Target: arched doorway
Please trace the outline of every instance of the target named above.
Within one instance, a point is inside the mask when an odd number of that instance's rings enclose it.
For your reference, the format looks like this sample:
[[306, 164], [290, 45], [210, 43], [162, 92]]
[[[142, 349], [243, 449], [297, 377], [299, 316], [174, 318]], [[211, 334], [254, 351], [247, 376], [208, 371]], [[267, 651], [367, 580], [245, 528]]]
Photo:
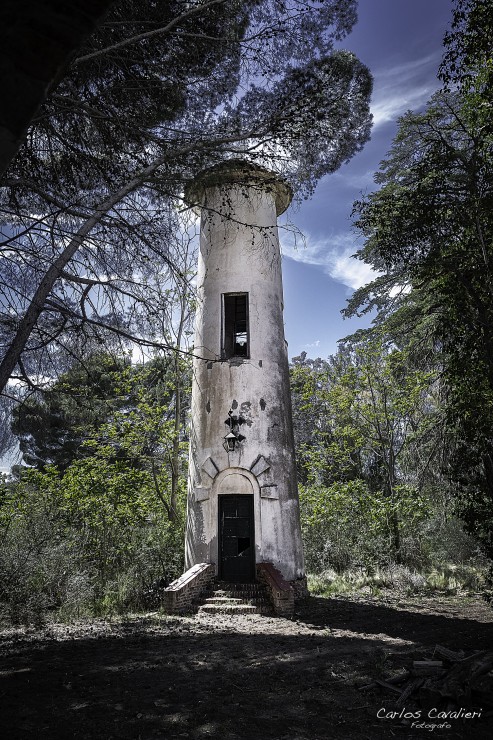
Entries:
[[219, 579], [232, 583], [240, 583], [251, 582], [255, 581], [255, 536], [254, 513], [254, 497], [252, 484], [247, 477], [238, 473], [232, 473], [225, 476], [218, 489], [219, 539], [218, 543], [219, 547]]

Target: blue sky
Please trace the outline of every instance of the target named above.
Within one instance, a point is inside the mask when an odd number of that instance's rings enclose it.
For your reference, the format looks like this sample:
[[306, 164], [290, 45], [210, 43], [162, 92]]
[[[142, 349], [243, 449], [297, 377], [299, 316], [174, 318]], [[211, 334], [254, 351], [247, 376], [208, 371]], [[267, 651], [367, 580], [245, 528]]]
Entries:
[[337, 340], [370, 323], [368, 319], [344, 320], [340, 314], [353, 290], [372, 279], [367, 265], [351, 257], [361, 244], [352, 228], [350, 217], [353, 201], [375, 188], [372, 176], [389, 149], [396, 130], [396, 119], [409, 109], [416, 110], [423, 106], [439, 85], [436, 74], [441, 59], [443, 36], [450, 22], [453, 4], [451, 0], [359, 0], [358, 24], [340, 46], [355, 53], [370, 69], [374, 77], [372, 104], [374, 123], [371, 139], [363, 150], [337, 172], [321, 180], [313, 198], [289, 214], [291, 220], [306, 236], [306, 247], [299, 245], [295, 248], [287, 233], [280, 231], [283, 253], [283, 271], [285, 302], [285, 327], [290, 359], [305, 350], [309, 357], [326, 357], [337, 350]]

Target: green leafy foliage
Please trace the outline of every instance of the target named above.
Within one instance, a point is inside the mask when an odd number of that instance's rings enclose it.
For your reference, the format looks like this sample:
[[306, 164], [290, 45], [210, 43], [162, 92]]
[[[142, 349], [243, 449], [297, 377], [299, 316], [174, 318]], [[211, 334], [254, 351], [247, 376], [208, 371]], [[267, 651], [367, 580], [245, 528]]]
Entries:
[[[492, 554], [490, 534], [493, 520], [492, 450], [493, 428], [493, 355], [492, 272], [493, 242], [491, 158], [487, 135], [473, 127], [462, 107], [463, 101], [457, 94], [441, 92], [434, 96], [424, 113], [404, 115], [392, 149], [378, 176], [381, 188], [356, 206], [358, 227], [367, 239], [359, 257], [385, 272], [385, 276], [361, 290], [352, 300], [347, 312], [352, 314], [360, 305], [383, 307], [377, 320], [387, 334], [408, 347], [416, 364], [426, 365], [439, 376], [447, 454], [442, 461], [442, 472], [456, 485], [458, 510], [472, 532], [478, 531], [487, 553]], [[395, 298], [396, 285], [408, 287]]]
[[98, 353], [89, 357], [83, 364], [75, 366], [62, 375], [52, 387], [41, 395], [29, 397], [13, 409], [12, 422], [12, 431], [17, 436], [25, 464], [42, 469], [51, 463], [64, 470], [79, 453], [80, 445], [103, 424], [113, 411], [124, 405], [128, 397], [123, 395], [120, 385], [119, 376], [130, 363], [126, 357], [114, 357], [105, 353]]
[[148, 604], [148, 595], [156, 581], [167, 583], [183, 571], [183, 495], [179, 496], [177, 516], [170, 522], [147, 474], [118, 461], [111, 462], [96, 456], [74, 462], [62, 476], [53, 466], [42, 472], [26, 471], [18, 482], [4, 484], [0, 509], [0, 569], [2, 586], [0, 601], [7, 605], [9, 616], [14, 623], [41, 623], [47, 613], [56, 611], [67, 618], [87, 614], [108, 614], [142, 608]]
[[[340, 346], [339, 353], [328, 361], [296, 358], [291, 367], [294, 419], [298, 458], [303, 535], [308, 568], [315, 573], [331, 568], [340, 572], [347, 568], [380, 568], [396, 562], [412, 568], [425, 567], [451, 557], [450, 550], [440, 540], [460, 542], [460, 528], [453, 516], [450, 487], [440, 474], [443, 421], [435, 373], [414, 366], [411, 354], [385, 339], [383, 333], [374, 331], [360, 335]], [[465, 538], [455, 552], [459, 559], [474, 557], [474, 549]]]
[[426, 368], [437, 374], [437, 406], [442, 409], [442, 438], [437, 440], [441, 453], [437, 459], [438, 475], [454, 494], [454, 505], [471, 533], [477, 535], [486, 554], [493, 556], [493, 284], [492, 261], [493, 257], [492, 102], [492, 40], [491, 3], [483, 0], [456, 0], [451, 30], [445, 35], [445, 53], [439, 74], [446, 88], [435, 95], [422, 113], [408, 113], [399, 121], [399, 129], [391, 150], [376, 176], [380, 189], [355, 205], [356, 223], [366, 241], [358, 256], [383, 274], [355, 293], [346, 311], [347, 315], [376, 308], [379, 330], [408, 352], [415, 367]]
[[383, 491], [372, 492], [364, 480], [359, 479], [349, 482], [336, 482], [329, 487], [301, 486], [300, 501], [306, 562], [309, 572], [319, 573], [331, 568], [339, 572], [352, 568], [365, 568], [370, 570], [396, 561], [393, 544], [393, 522], [397, 518], [400, 524], [401, 548], [401, 560], [416, 567], [422, 566], [427, 562], [426, 543], [420, 541], [423, 534], [423, 525], [431, 514], [430, 501], [411, 486], [398, 486], [394, 498], [389, 498]]
[[[7, 604], [12, 621], [39, 624], [47, 613], [55, 611], [66, 618], [84, 614], [106, 614], [160, 604], [150, 596], [155, 582], [167, 583], [181, 573], [183, 565], [183, 533], [187, 443], [179, 438], [187, 406], [183, 401], [187, 390], [188, 362], [160, 357], [140, 367], [116, 363], [110, 367], [100, 357], [90, 360], [97, 369], [104, 367], [107, 384], [113, 395], [106, 405], [106, 417], [102, 423], [96, 402], [92, 414], [83, 415], [83, 435], [79, 434], [81, 418], [55, 415], [56, 433], [72, 441], [58, 458], [66, 464], [57, 466], [43, 462], [39, 469], [17, 468], [17, 481], [4, 482], [0, 502], [0, 575], [5, 587], [0, 594], [0, 601]], [[67, 374], [40, 403], [47, 410], [46, 421], [52, 422], [53, 408], [72, 408], [73, 394], [77, 389], [76, 401], [96, 399], [99, 386], [78, 387], [79, 370]], [[181, 415], [176, 416], [177, 396]]]
[[[327, 362], [298, 359], [292, 369], [296, 434], [300, 451], [303, 523], [309, 561], [315, 569], [375, 563], [380, 567], [394, 558], [411, 567], [475, 560], [478, 540], [485, 554], [493, 555], [493, 368], [492, 262], [493, 256], [492, 183], [491, 3], [480, 0], [457, 0], [440, 75], [447, 87], [435, 95], [422, 113], [408, 113], [401, 118], [396, 138], [375, 179], [380, 188], [355, 204], [356, 225], [366, 240], [358, 255], [380, 274], [372, 282], [356, 291], [344, 313], [348, 316], [376, 310], [375, 327], [347, 339], [338, 355]], [[457, 519], [457, 513], [475, 538], [466, 535]], [[351, 529], [351, 513], [358, 525]]]
[[463, 110], [469, 121], [482, 136], [493, 134], [493, 57], [492, 53], [493, 25], [490, 0], [456, 0], [453, 15], [451, 29], [446, 33], [444, 41], [446, 49], [439, 71], [439, 77], [447, 87], [456, 86], [460, 91], [464, 101]]

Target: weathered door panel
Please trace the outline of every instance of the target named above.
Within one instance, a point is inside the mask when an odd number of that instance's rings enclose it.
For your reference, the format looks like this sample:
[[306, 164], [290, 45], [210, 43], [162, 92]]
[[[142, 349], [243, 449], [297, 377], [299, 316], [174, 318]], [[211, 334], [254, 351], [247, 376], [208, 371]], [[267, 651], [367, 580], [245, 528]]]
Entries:
[[247, 495], [221, 495], [219, 499], [219, 542], [220, 578], [225, 581], [235, 583], [251, 582], [255, 580], [255, 556], [253, 496]]

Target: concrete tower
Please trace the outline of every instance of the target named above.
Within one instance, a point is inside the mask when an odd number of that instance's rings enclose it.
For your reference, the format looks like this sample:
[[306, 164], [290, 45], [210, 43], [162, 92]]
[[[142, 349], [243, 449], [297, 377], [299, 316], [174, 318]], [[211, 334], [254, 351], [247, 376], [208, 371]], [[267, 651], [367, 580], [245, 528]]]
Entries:
[[190, 461], [186, 542], [186, 568], [205, 562], [214, 563], [219, 579], [232, 582], [255, 581], [256, 563], [272, 563], [287, 581], [303, 585], [304, 572], [294, 451], [287, 351], [284, 335], [281, 261], [276, 217], [287, 208], [292, 197], [289, 187], [268, 170], [236, 159], [203, 171], [188, 189], [186, 196], [189, 203], [201, 208], [200, 254], [198, 267], [195, 354], [193, 373]]

